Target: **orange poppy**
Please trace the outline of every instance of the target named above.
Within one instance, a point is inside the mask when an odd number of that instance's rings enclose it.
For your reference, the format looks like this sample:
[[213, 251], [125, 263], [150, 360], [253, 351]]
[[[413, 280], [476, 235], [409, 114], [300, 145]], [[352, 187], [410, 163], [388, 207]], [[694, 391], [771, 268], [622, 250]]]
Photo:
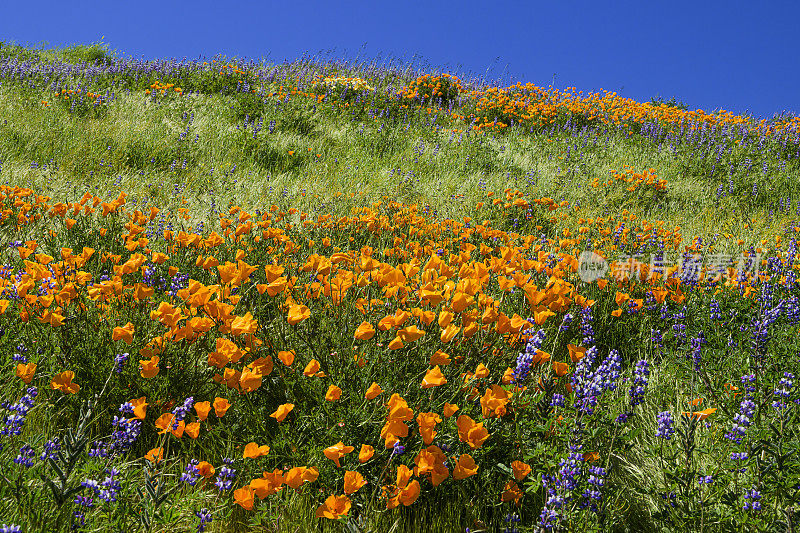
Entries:
[[29, 384], [32, 380], [34, 376], [37, 365], [34, 363], [28, 363], [26, 364], [18, 363], [15, 372], [16, 376], [20, 378], [25, 384]]
[[356, 330], [354, 337], [358, 340], [370, 340], [375, 335], [376, 331], [370, 323], [365, 321], [366, 322], [362, 322]]
[[198, 402], [194, 404], [194, 408], [196, 412], [198, 417], [201, 421], [205, 421], [207, 418], [211, 408], [211, 403], [208, 401], [204, 401], [202, 402]]
[[438, 365], [432, 369], [428, 370], [428, 371], [423, 379], [421, 386], [424, 389], [442, 385], [447, 383], [447, 381], [443, 375]]
[[121, 327], [116, 327], [112, 332], [112, 340], [115, 341], [119, 340], [123, 340], [126, 344], [131, 345], [133, 341], [134, 327], [132, 323], [128, 322], [125, 326]]
[[65, 393], [71, 394], [75, 394], [80, 390], [80, 386], [72, 381], [74, 378], [74, 371], [64, 371], [52, 379], [51, 384], [52, 389], [60, 390]]
[[351, 500], [345, 495], [338, 496], [334, 495], [330, 495], [317, 509], [315, 515], [318, 518], [326, 518], [336, 520], [347, 515], [351, 507]]
[[227, 399], [216, 397], [213, 404], [216, 416], [220, 418], [223, 417], [231, 406], [231, 405]]
[[377, 383], [373, 382], [371, 386], [367, 390], [364, 397], [368, 400], [371, 400], [375, 398], [383, 392], [381, 388]]
[[324, 455], [335, 463], [337, 467], [341, 467], [340, 463], [340, 459], [345, 455], [351, 453], [354, 449], [354, 447], [344, 445], [342, 441], [334, 445], [324, 449]]
[[278, 407], [275, 412], [273, 412], [270, 416], [276, 419], [277, 423], [281, 423], [294, 408], [294, 404], [288, 403], [287, 404], [283, 404]]
[[291, 325], [295, 325], [304, 320], [310, 317], [311, 313], [309, 308], [304, 305], [294, 304], [290, 306], [287, 317], [287, 322]]
[[344, 478], [344, 490], [345, 494], [352, 494], [356, 492], [362, 488], [367, 482], [359, 472], [351, 471], [346, 471]]
[[465, 479], [474, 475], [477, 474], [478, 467], [470, 454], [462, 454], [455, 465], [453, 473], [454, 479], [459, 480]]
[[153, 463], [157, 463], [164, 459], [164, 451], [162, 447], [156, 447], [148, 451], [145, 455], [145, 459]]
[[359, 454], [359, 462], [364, 463], [373, 457], [374, 453], [374, 449], [371, 445], [362, 444]]
[[517, 481], [521, 481], [532, 471], [531, 467], [527, 464], [517, 460], [513, 462], [511, 464], [514, 479]]
[[342, 391], [341, 388], [334, 385], [330, 385], [326, 393], [325, 398], [328, 401], [336, 401], [340, 399]]
[[234, 503], [238, 505], [247, 510], [252, 510], [254, 506], [254, 496], [255, 492], [250, 485], [246, 485], [234, 491]]
[[243, 453], [243, 458], [255, 459], [259, 457], [267, 455], [270, 451], [270, 447], [266, 445], [259, 446], [256, 442], [249, 442], [245, 447]]

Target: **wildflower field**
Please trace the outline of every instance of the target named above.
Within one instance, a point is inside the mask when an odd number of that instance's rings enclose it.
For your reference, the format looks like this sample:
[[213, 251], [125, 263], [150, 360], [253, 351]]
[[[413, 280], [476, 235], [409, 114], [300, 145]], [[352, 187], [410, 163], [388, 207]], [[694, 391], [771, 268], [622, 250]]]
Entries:
[[49, 50], [2, 44], [0, 59], [0, 531], [346, 531], [776, 531], [797, 531], [800, 487], [798, 368], [800, 305], [796, 258], [800, 218], [800, 118], [781, 114], [766, 121], [725, 112], [691, 111], [673, 100], [639, 103], [613, 94], [519, 84], [510, 87], [394, 65], [309, 57], [276, 65], [228, 58], [146, 61], [121, 57], [98, 45]]

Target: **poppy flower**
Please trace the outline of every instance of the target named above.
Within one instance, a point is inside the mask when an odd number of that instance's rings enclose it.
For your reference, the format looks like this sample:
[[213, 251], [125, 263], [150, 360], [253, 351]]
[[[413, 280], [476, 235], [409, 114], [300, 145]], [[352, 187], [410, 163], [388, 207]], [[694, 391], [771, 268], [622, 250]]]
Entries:
[[158, 374], [160, 370], [159, 366], [160, 358], [159, 356], [154, 356], [148, 360], [140, 360], [140, 373], [143, 378], [149, 379], [154, 377]]
[[418, 498], [421, 492], [421, 486], [417, 480], [413, 480], [404, 487], [400, 491], [397, 497], [399, 502], [405, 506], [409, 506], [413, 504]]
[[127, 402], [132, 405], [134, 409], [133, 411], [134, 417], [140, 420], [145, 420], [147, 406], [150, 405], [146, 402], [146, 398], [147, 397], [143, 396], [137, 399], [132, 399]]
[[336, 401], [340, 399], [342, 391], [341, 388], [334, 385], [330, 385], [326, 393], [325, 398], [328, 401]]
[[344, 490], [345, 494], [352, 494], [356, 492], [362, 488], [367, 482], [359, 472], [351, 471], [346, 471], [344, 478]]
[[402, 329], [397, 332], [398, 337], [404, 342], [414, 342], [419, 339], [425, 335], [425, 331], [419, 329], [415, 326], [410, 326]]
[[400, 349], [404, 347], [404, 344], [401, 338], [402, 337], [396, 336], [386, 347], [390, 350], [396, 350]]
[[461, 415], [456, 421], [460, 440], [469, 444], [471, 448], [475, 449], [481, 447], [486, 440], [488, 439], [489, 435], [488, 431], [484, 428], [483, 423], [476, 423], [473, 419], [466, 415]]
[[504, 502], [513, 501], [518, 504], [524, 495], [524, 494], [517, 484], [513, 481], [509, 480], [504, 489], [504, 491], [501, 496], [501, 501]]
[[112, 332], [112, 340], [115, 341], [119, 340], [123, 340], [126, 344], [131, 345], [133, 341], [134, 327], [132, 323], [128, 322], [125, 326], [121, 327], [116, 327]]
[[488, 377], [489, 373], [489, 371], [487, 367], [482, 363], [480, 363], [476, 369], [475, 374], [475, 378], [478, 379], [482, 379]]
[[470, 454], [462, 454], [455, 465], [453, 473], [454, 479], [459, 480], [465, 479], [474, 475], [477, 474], [478, 467]]
[[290, 306], [287, 317], [287, 322], [291, 325], [295, 325], [304, 320], [310, 317], [311, 313], [309, 308], [307, 306], [295, 304]]
[[283, 404], [278, 407], [275, 412], [273, 412], [270, 416], [276, 419], [278, 423], [282, 422], [286, 417], [294, 408], [294, 404], [289, 403]]
[[312, 482], [316, 480], [319, 474], [316, 468], [300, 467], [294, 467], [287, 472], [284, 477], [284, 482], [290, 487], [296, 490], [300, 488], [301, 485], [307, 482]]
[[336, 520], [347, 515], [351, 507], [351, 500], [345, 495], [338, 496], [334, 495], [330, 495], [317, 509], [315, 515], [318, 518], [326, 518]]
[[716, 412], [717, 408], [708, 408], [701, 411], [697, 411], [690, 413], [684, 411], [683, 415], [697, 418], [697, 420], [701, 421], [706, 419], [712, 414]]
[[74, 377], [74, 371], [64, 371], [52, 379], [51, 384], [52, 389], [60, 390], [65, 393], [71, 394], [75, 394], [80, 390], [80, 386], [72, 381]]
[[209, 478], [213, 476], [216, 470], [213, 465], [206, 461], [201, 461], [195, 466], [195, 470], [197, 474], [205, 478]]
[[430, 365], [434, 366], [438, 365], [445, 366], [449, 365], [451, 361], [449, 355], [441, 350], [437, 350], [430, 358]]
[[277, 355], [284, 365], [291, 366], [294, 360], [295, 356], [294, 351], [279, 351]]
[[356, 330], [354, 337], [358, 340], [370, 340], [375, 335], [376, 331], [370, 323], [365, 321], [366, 322], [362, 322]]
[[144, 458], [154, 464], [160, 462], [164, 457], [164, 451], [162, 447], [157, 447], [149, 450], [144, 456]]
[[374, 453], [374, 448], [371, 446], [363, 443], [359, 453], [359, 462], [363, 464], [373, 457]]
[[223, 417], [231, 406], [227, 399], [216, 397], [213, 404], [216, 416], [220, 418]]
[[238, 505], [247, 510], [252, 510], [254, 505], [254, 498], [255, 492], [250, 485], [246, 485], [234, 491], [234, 503]]
[[281, 489], [285, 479], [284, 478], [282, 470], [277, 469], [272, 472], [264, 472], [261, 478], [254, 479], [250, 482], [250, 486], [254, 489], [256, 496], [261, 499], [265, 498], [276, 493]]
[[576, 363], [585, 356], [586, 352], [586, 347], [578, 347], [569, 343], [567, 346], [569, 351], [570, 358], [573, 363]]
[[267, 455], [270, 451], [270, 447], [266, 445], [259, 446], [256, 442], [249, 442], [245, 447], [243, 453], [243, 458], [255, 459], [259, 457]]
[[320, 363], [316, 359], [312, 359], [304, 369], [303, 374], [308, 377], [315, 375], [320, 369]]
[[443, 413], [446, 418], [451, 418], [454, 414], [459, 408], [456, 404], [445, 403], [443, 409]]
[[32, 380], [34, 376], [37, 365], [34, 363], [26, 363], [28, 364], [17, 363], [15, 375], [20, 378], [25, 384], [29, 384]]
[[422, 381], [421, 387], [425, 389], [446, 384], [447, 382], [441, 371], [438, 365], [428, 371]]
[[340, 459], [345, 455], [351, 453], [354, 449], [354, 447], [344, 445], [342, 441], [334, 445], [324, 449], [323, 453], [327, 458], [331, 460], [335, 463], [337, 467], [341, 467], [340, 463]]
[[193, 422], [185, 425], [185, 434], [189, 436], [190, 438], [195, 439], [199, 438], [200, 426], [200, 422]]
[[430, 445], [437, 434], [434, 427], [443, 420], [435, 413], [429, 412], [427, 413], [419, 413], [416, 419], [419, 428], [420, 434], [422, 437], [425, 445]]
[[211, 403], [208, 401], [204, 401], [202, 402], [198, 402], [194, 404], [194, 408], [197, 414], [198, 419], [204, 422], [207, 418], [211, 408]]
[[377, 383], [373, 382], [367, 390], [364, 397], [368, 400], [371, 400], [375, 398], [383, 392], [381, 388]]
[[531, 471], [531, 467], [527, 464], [517, 460], [511, 463], [511, 467], [513, 472], [513, 476], [516, 481], [521, 482]]
[[565, 363], [554, 361], [552, 365], [553, 370], [558, 377], [562, 377], [568, 373], [570, 369], [569, 365]]

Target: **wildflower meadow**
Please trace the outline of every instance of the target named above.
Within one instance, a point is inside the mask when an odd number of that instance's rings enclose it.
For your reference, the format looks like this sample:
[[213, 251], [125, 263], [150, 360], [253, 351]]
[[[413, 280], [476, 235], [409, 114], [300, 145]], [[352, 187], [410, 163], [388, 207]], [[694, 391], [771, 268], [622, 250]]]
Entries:
[[0, 494], [0, 531], [241, 532], [797, 531], [800, 526], [800, 394], [797, 390], [800, 302], [796, 255], [800, 221], [800, 118], [783, 114], [767, 119], [690, 109], [675, 101], [635, 102], [611, 92], [593, 93], [518, 83], [507, 88], [489, 80], [399, 65], [310, 56], [278, 64], [218, 56], [199, 60], [137, 60], [93, 44], [51, 49], [0, 45]]

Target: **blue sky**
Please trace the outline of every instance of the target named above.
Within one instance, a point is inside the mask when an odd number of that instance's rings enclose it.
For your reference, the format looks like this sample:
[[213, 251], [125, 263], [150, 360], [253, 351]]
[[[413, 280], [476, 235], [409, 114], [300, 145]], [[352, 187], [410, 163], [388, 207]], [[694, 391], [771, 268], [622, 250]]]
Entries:
[[351, 58], [391, 57], [408, 62], [412, 60], [445, 70], [510, 81], [532, 82], [540, 86], [574, 87], [586, 91], [606, 89], [643, 102], [657, 95], [684, 101], [691, 107], [709, 111], [720, 108], [767, 117], [784, 110], [800, 114], [800, 58], [797, 35], [800, 24], [800, 2], [681, 1], [591, 2], [563, 0], [544, 2], [473, 1], [445, 2], [255, 1], [162, 0], [145, 2], [78, 0], [69, 2], [41, 1], [5, 2], [0, 11], [0, 40], [29, 44], [63, 45], [101, 40], [121, 54], [149, 58], [213, 56], [217, 53], [278, 61], [297, 58], [305, 52]]

